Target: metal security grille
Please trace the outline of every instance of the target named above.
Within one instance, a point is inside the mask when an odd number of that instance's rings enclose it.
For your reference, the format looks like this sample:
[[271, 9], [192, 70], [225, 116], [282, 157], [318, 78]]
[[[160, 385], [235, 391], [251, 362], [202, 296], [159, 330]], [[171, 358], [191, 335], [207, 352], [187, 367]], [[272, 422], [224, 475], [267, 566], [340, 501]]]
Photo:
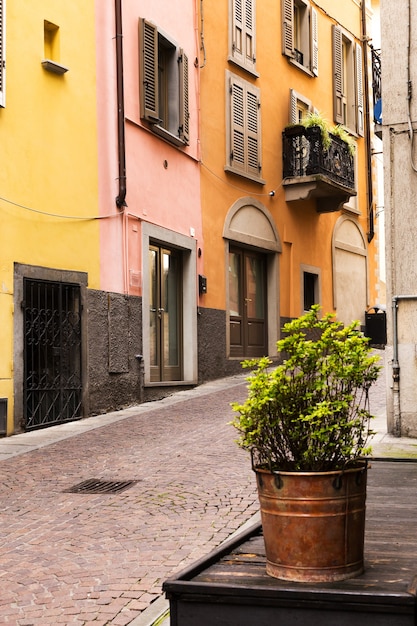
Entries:
[[82, 416], [81, 354], [81, 313], [80, 290], [78, 285], [28, 279], [24, 279], [24, 429], [31, 430], [75, 420]]

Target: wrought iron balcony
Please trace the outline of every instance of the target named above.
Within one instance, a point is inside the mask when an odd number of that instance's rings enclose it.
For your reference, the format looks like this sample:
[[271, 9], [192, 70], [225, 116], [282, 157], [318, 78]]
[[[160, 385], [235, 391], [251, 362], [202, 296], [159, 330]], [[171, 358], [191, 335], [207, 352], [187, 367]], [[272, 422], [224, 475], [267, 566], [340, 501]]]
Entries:
[[354, 173], [354, 160], [346, 143], [338, 137], [330, 134], [331, 142], [329, 148], [324, 148], [321, 133], [321, 129], [317, 126], [306, 128], [300, 125], [284, 129], [283, 134], [283, 184], [287, 202], [315, 199], [317, 212], [329, 212], [339, 210], [352, 196], [356, 195]]

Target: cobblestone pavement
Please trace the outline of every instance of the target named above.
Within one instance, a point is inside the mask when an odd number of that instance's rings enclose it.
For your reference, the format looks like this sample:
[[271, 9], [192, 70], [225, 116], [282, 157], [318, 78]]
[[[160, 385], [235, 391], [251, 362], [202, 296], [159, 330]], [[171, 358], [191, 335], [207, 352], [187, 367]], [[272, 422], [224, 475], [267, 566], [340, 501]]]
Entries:
[[[163, 581], [186, 565], [205, 555], [224, 540], [258, 511], [255, 485], [247, 454], [235, 445], [236, 432], [228, 423], [232, 416], [230, 401], [244, 399], [247, 391], [243, 375], [175, 394], [164, 400], [70, 424], [0, 440], [0, 623], [22, 626], [72, 625], [97, 626], [106, 624], [139, 626], [160, 595]], [[394, 453], [400, 449], [417, 450], [417, 442], [394, 439], [386, 434], [385, 403], [385, 377], [384, 372], [371, 392], [371, 409], [376, 416], [375, 446], [377, 454]], [[132, 487], [118, 494], [94, 495], [67, 493], [66, 489], [91, 478], [113, 481], [137, 481]]]
[[[23, 626], [57, 624], [93, 626], [112, 624], [122, 626], [130, 623], [160, 595], [162, 582], [170, 575], [213, 549], [257, 511], [255, 486], [247, 454], [235, 445], [236, 432], [228, 423], [232, 416], [230, 402], [245, 397], [244, 378], [234, 377], [225, 388], [202, 389], [178, 394], [172, 402], [154, 403], [154, 407], [138, 412], [118, 421], [0, 461], [1, 484], [0, 569], [0, 623]], [[67, 489], [90, 478], [116, 481], [137, 480], [133, 486], [117, 495], [94, 495], [67, 493]], [[17, 445], [20, 436], [30, 442], [30, 433], [10, 438], [3, 444]]]

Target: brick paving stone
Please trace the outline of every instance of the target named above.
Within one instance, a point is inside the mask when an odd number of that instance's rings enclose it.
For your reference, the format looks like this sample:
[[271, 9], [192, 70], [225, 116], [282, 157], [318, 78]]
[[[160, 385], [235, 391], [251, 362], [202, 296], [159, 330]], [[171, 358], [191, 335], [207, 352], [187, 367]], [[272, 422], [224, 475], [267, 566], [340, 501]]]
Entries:
[[[123, 626], [133, 620], [160, 595], [163, 581], [175, 571], [214, 548], [257, 510], [254, 482], [246, 454], [235, 445], [236, 432], [228, 423], [232, 417], [230, 402], [245, 396], [245, 384], [236, 380], [232, 385], [206, 395], [192, 394], [170, 404], [155, 403], [155, 407], [126, 418], [0, 462], [3, 478], [0, 488], [0, 498], [3, 503], [0, 543], [0, 621], [18, 626], [45, 626], [50, 623], [87, 626], [105, 624]], [[66, 489], [88, 478], [111, 480], [137, 480], [136, 484], [119, 495], [91, 495], [67, 493]]]
[[[0, 495], [2, 518], [0, 534], [0, 623], [16, 626], [100, 626], [129, 624], [159, 596], [165, 579], [202, 557], [228, 537], [258, 510], [256, 487], [247, 453], [235, 446], [236, 432], [229, 423], [232, 418], [231, 401], [242, 401], [246, 394], [246, 384], [241, 376], [212, 386], [208, 392], [201, 388], [129, 412], [123, 419], [116, 415], [116, 421], [0, 461], [1, 472]], [[89, 478], [108, 480], [133, 480], [137, 483], [120, 494], [76, 494], [65, 492], [70, 487]], [[371, 410], [382, 412], [385, 383], [381, 381], [379, 388], [371, 391]]]

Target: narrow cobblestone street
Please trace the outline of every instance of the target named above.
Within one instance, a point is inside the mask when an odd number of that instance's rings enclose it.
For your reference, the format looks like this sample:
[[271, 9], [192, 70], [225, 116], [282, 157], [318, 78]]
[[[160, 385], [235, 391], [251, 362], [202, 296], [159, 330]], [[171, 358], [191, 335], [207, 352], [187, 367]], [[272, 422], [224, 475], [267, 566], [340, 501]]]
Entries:
[[[234, 444], [236, 433], [228, 423], [233, 415], [228, 403], [245, 395], [245, 386], [241, 378], [232, 380], [227, 388], [205, 395], [202, 390], [181, 401], [176, 400], [164, 407], [155, 402], [154, 408], [111, 424], [14, 457], [1, 462], [1, 509], [0, 614], [2, 623], [22, 626], [56, 624], [102, 625], [109, 624], [125, 625], [131, 622], [160, 594], [162, 582], [172, 573], [205, 554], [225, 539], [257, 510], [255, 487], [247, 455]], [[65, 493], [68, 488], [90, 478], [114, 481], [132, 480], [137, 482], [123, 493], [94, 495]]]
[[[93, 626], [139, 624], [138, 620], [160, 595], [164, 580], [211, 551], [259, 511], [256, 490], [248, 455], [235, 445], [236, 433], [229, 423], [233, 415], [230, 402], [246, 397], [246, 378], [242, 375], [217, 381], [175, 394], [163, 400], [60, 426], [7, 438], [0, 441], [1, 503], [0, 558], [0, 622], [17, 626], [46, 626], [50, 624]], [[417, 441], [394, 438], [386, 433], [385, 374], [383, 370], [378, 382], [371, 390], [371, 410], [375, 417], [374, 456], [417, 456]], [[119, 494], [68, 493], [68, 489], [88, 479], [107, 481], [137, 481]]]

